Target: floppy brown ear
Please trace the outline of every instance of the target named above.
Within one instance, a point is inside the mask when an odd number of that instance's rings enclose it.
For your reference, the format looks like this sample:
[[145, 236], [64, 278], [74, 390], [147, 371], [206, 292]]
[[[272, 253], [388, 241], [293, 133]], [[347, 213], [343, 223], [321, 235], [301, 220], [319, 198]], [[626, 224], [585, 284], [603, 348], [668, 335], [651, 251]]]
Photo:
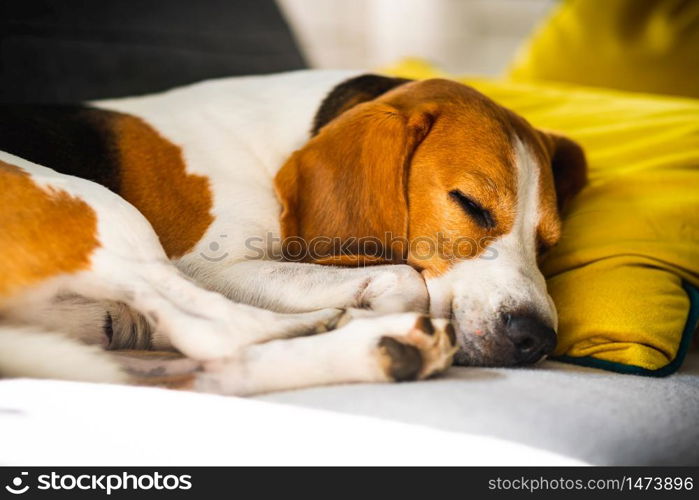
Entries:
[[563, 211], [572, 198], [580, 192], [587, 183], [587, 163], [584, 151], [578, 143], [562, 135], [549, 132], [543, 132], [544, 142], [548, 150], [552, 171], [557, 200], [558, 211]]
[[326, 125], [302, 149], [295, 152], [276, 175], [275, 188], [282, 207], [280, 218], [284, 252], [287, 259], [343, 265], [353, 265], [404, 261], [407, 251], [406, 245], [408, 217], [407, 182], [410, 161], [413, 151], [428, 132], [432, 122], [432, 114], [426, 108], [403, 112], [385, 103], [374, 101], [357, 105]]

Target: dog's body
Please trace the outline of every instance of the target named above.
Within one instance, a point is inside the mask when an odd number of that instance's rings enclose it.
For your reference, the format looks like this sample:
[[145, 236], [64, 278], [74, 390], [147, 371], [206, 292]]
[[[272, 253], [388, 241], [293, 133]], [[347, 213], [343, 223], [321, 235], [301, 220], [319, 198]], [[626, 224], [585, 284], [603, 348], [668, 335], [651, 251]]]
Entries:
[[[487, 210], [477, 204], [474, 214], [456, 189], [448, 192], [478, 223], [508, 266], [518, 269], [512, 279], [473, 255], [418, 260], [408, 251], [388, 257], [384, 240], [372, 259], [351, 247], [350, 256], [327, 252], [321, 257], [308, 254], [308, 242], [318, 237], [376, 236], [378, 226], [410, 240], [406, 223], [381, 222], [375, 229], [352, 228], [349, 220], [332, 229], [322, 226], [359, 202], [356, 220], [371, 201], [350, 186], [337, 188], [322, 167], [305, 173], [307, 158], [320, 162], [327, 149], [347, 149], [336, 165], [355, 154], [333, 136], [366, 127], [350, 122], [363, 119], [374, 101], [392, 97], [391, 108], [405, 110], [405, 93], [422, 104], [430, 104], [418, 93], [430, 85], [340, 71], [307, 71], [276, 75], [213, 80], [155, 95], [95, 102], [91, 107], [9, 107], [0, 112], [0, 220], [3, 224], [0, 288], [0, 373], [114, 381], [125, 379], [107, 358], [44, 330], [57, 331], [84, 343], [118, 349], [176, 349], [205, 367], [190, 383], [197, 389], [242, 394], [329, 383], [424, 378], [449, 366], [453, 352], [453, 331], [445, 320], [429, 320], [422, 315], [430, 306], [422, 271], [432, 298], [431, 311], [438, 317], [454, 316], [462, 325], [474, 322], [458, 315], [486, 309], [483, 300], [461, 303], [464, 271], [492, 286], [491, 302], [502, 287], [521, 284], [518, 294], [508, 294], [512, 312], [528, 306], [550, 331], [556, 320], [536, 263], [536, 243], [553, 244], [557, 238], [557, 217], [541, 215], [556, 201], [551, 178], [540, 174], [528, 127], [518, 122], [511, 139], [513, 179], [507, 179], [513, 206]], [[370, 176], [391, 163], [391, 144], [403, 150], [400, 162], [422, 161], [414, 150], [431, 128], [435, 135], [449, 113], [438, 114], [435, 105], [419, 112], [430, 117], [424, 124], [407, 117], [403, 126], [414, 127], [422, 136], [396, 130], [374, 133], [371, 140], [389, 140], [375, 155], [386, 157]], [[531, 349], [514, 349], [525, 358], [482, 362], [532, 362], [551, 350], [550, 335]], [[289, 262], [288, 237], [301, 237], [305, 263]], [[41, 365], [38, 345], [46, 352], [65, 349], [69, 357]], [[465, 348], [475, 346], [461, 330], [462, 361], [480, 364]], [[429, 95], [452, 92], [454, 84], [437, 83]], [[347, 320], [362, 314], [354, 308], [367, 308], [382, 316]], [[355, 265], [365, 263], [394, 264], [355, 268], [325, 266], [320, 264]], [[287, 340], [276, 340], [335, 328], [324, 335]], [[397, 174], [395, 185], [419, 198], [419, 188], [404, 187]], [[428, 222], [411, 217], [410, 227], [419, 228]], [[19, 348], [31, 338], [28, 359]], [[310, 212], [306, 200], [326, 205]], [[387, 204], [393, 194], [374, 193]], [[325, 180], [333, 195], [318, 190]], [[371, 183], [356, 175], [364, 187]], [[316, 137], [308, 141], [311, 126]]]

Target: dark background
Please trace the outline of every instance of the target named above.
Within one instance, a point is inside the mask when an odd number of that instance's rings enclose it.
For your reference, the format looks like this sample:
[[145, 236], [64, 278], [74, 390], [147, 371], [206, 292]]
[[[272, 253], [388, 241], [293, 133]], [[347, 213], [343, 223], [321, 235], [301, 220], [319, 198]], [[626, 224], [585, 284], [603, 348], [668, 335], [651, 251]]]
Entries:
[[274, 0], [0, 0], [0, 102], [73, 102], [154, 92], [208, 78], [300, 69], [307, 66]]

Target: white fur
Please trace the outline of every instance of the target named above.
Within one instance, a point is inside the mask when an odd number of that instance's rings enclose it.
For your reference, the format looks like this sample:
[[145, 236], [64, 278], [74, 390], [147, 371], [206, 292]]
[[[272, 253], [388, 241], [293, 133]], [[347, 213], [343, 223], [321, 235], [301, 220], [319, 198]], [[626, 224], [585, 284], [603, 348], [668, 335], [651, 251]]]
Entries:
[[47, 300], [25, 300], [25, 304], [13, 308], [4, 307], [4, 320], [21, 324], [30, 324], [50, 330], [65, 332], [70, 332], [70, 336], [86, 344], [106, 347], [108, 343], [106, 335], [98, 335], [104, 330], [105, 322], [105, 304], [77, 295], [62, 295], [58, 294]]
[[28, 326], [5, 326], [0, 326], [0, 377], [52, 378], [70, 380], [105, 383], [125, 383], [128, 379], [116, 363], [100, 348], [79, 343], [66, 337], [61, 333]]

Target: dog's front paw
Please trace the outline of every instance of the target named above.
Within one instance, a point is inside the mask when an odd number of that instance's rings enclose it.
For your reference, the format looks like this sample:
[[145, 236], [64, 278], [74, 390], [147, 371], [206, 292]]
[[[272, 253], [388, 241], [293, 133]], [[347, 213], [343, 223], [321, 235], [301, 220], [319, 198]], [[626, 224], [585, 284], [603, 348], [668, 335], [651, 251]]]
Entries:
[[448, 369], [456, 349], [454, 332], [447, 320], [432, 320], [425, 316], [412, 313], [404, 313], [394, 315], [357, 319], [336, 330], [318, 335], [271, 342], [250, 346], [239, 359], [213, 361], [204, 364], [204, 371], [197, 374], [194, 390], [224, 394], [247, 395], [321, 385], [364, 382], [388, 382], [423, 379]]
[[357, 307], [370, 309], [383, 314], [406, 312], [427, 312], [429, 300], [426, 284], [419, 272], [407, 265], [391, 265], [387, 266], [381, 266], [373, 269], [365, 288], [358, 296]]
[[378, 342], [377, 349], [380, 366], [388, 379], [394, 381], [401, 381], [425, 379], [433, 375], [444, 371], [451, 365], [453, 357], [457, 349], [455, 333], [453, 327], [447, 320], [439, 319], [431, 319], [426, 316], [419, 316], [407, 333], [382, 336]]

